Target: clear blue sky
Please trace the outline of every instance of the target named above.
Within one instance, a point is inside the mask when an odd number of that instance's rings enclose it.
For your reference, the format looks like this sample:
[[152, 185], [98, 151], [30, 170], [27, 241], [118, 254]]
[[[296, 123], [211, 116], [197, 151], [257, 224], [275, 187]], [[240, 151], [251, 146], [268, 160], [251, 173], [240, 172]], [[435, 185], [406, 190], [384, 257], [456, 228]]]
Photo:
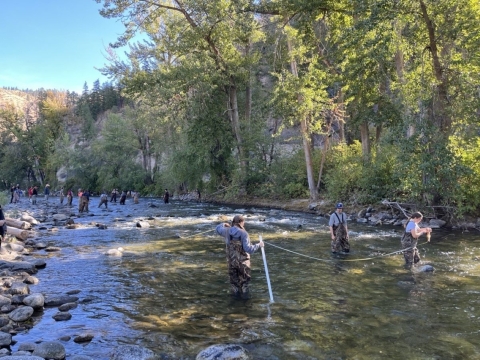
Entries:
[[[36, 89], [40, 88], [76, 91], [81, 93], [85, 80], [91, 90], [93, 82], [97, 79], [102, 83], [108, 80], [96, 68], [101, 68], [107, 63], [105, 49], [109, 43], [115, 42], [118, 35], [122, 33], [124, 26], [115, 19], [104, 19], [97, 11], [102, 7], [93, 0], [7, 0], [0, 3], [0, 86]], [[125, 50], [115, 49], [120, 56]]]

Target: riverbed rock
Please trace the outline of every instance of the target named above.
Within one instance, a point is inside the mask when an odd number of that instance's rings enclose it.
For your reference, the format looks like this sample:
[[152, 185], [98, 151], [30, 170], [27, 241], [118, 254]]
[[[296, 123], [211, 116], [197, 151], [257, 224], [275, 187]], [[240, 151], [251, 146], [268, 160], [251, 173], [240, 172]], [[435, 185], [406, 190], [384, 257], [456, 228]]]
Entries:
[[72, 315], [67, 311], [60, 311], [58, 312], [52, 316], [53, 319], [57, 321], [66, 321], [71, 319], [72, 317]]
[[57, 307], [64, 304], [78, 301], [78, 297], [73, 296], [69, 296], [62, 295], [58, 296], [48, 296], [45, 300], [45, 307]]
[[432, 228], [441, 228], [445, 226], [447, 222], [440, 219], [431, 219], [429, 222], [428, 226]]
[[136, 345], [122, 345], [116, 347], [112, 352], [110, 356], [110, 360], [153, 360], [158, 359], [154, 352], [146, 348]]
[[11, 261], [0, 260], [0, 270], [4, 270], [5, 269], [13, 272], [17, 272], [24, 271], [30, 274], [34, 274], [37, 273], [37, 268], [36, 270], [35, 266], [28, 262], [24, 261], [11, 262]]
[[11, 299], [5, 296], [1, 295], [0, 296], [0, 307], [1, 307], [5, 305], [10, 305], [11, 303]]
[[14, 295], [28, 295], [30, 292], [29, 286], [26, 284], [24, 283], [14, 282], [11, 287], [8, 291], [9, 294]]
[[73, 356], [68, 358], [68, 360], [94, 360], [94, 359], [88, 356], [82, 355], [75, 355]]
[[65, 221], [70, 217], [64, 214], [54, 214], [56, 215], [52, 215], [54, 216], [52, 217], [54, 221]]
[[434, 272], [435, 270], [435, 268], [431, 265], [424, 265], [418, 268], [419, 273], [420, 272]]
[[25, 221], [31, 223], [29, 224], [36, 225], [40, 223], [33, 217], [25, 213], [23, 213], [20, 218], [21, 221]]
[[60, 360], [64, 360], [66, 356], [66, 352], [64, 347], [61, 343], [52, 341], [44, 342], [37, 345], [32, 355], [45, 359]]
[[12, 342], [12, 335], [8, 333], [0, 332], [0, 347], [9, 346]]
[[93, 334], [85, 333], [83, 334], [81, 334], [75, 337], [73, 341], [76, 343], [81, 343], [90, 342], [94, 337], [94, 335]]
[[248, 360], [249, 358], [248, 351], [240, 345], [232, 344], [220, 344], [211, 346], [203, 350], [196, 356], [196, 360]]
[[62, 305], [58, 307], [58, 310], [63, 312], [68, 311], [77, 307], [78, 305], [79, 304], [73, 302], [71, 303], [67, 303]]
[[15, 309], [11, 312], [8, 315], [11, 320], [15, 322], [22, 322], [28, 320], [32, 315], [34, 311], [33, 307], [27, 306], [22, 306]]
[[23, 303], [26, 305], [31, 307], [36, 310], [43, 309], [45, 300], [43, 295], [39, 293], [33, 293], [35, 294], [31, 294], [23, 299]]
[[18, 347], [18, 351], [29, 351], [30, 353], [34, 351], [36, 346], [36, 344], [32, 342], [27, 342], [20, 344]]

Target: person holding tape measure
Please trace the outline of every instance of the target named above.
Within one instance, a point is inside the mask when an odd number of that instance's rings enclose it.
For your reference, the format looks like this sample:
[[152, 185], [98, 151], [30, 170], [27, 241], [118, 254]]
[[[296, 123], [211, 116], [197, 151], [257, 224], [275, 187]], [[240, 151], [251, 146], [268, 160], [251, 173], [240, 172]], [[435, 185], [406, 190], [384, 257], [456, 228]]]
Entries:
[[420, 260], [420, 256], [417, 247], [419, 237], [423, 234], [427, 234], [427, 241], [430, 241], [430, 237], [432, 229], [428, 227], [424, 228], [420, 228], [418, 224], [422, 221], [423, 215], [419, 212], [414, 212], [408, 220], [405, 227], [405, 231], [402, 236], [401, 241], [402, 249], [405, 249], [403, 253], [405, 260], [405, 265], [410, 266], [419, 262]]
[[249, 285], [251, 278], [250, 255], [256, 251], [261, 247], [265, 247], [262, 240], [258, 244], [252, 245], [249, 236], [244, 227], [245, 221], [243, 215], [235, 215], [231, 224], [225, 223], [221, 224], [216, 227], [216, 232], [225, 238], [228, 269], [231, 287], [231, 291], [232, 295], [244, 298], [248, 298], [249, 292]]
[[331, 237], [331, 251], [335, 254], [339, 252], [340, 250], [346, 253], [350, 251], [349, 237], [348, 233], [348, 229], [346, 216], [343, 212], [343, 205], [340, 201], [336, 206], [336, 211], [331, 214], [329, 222], [329, 225]]

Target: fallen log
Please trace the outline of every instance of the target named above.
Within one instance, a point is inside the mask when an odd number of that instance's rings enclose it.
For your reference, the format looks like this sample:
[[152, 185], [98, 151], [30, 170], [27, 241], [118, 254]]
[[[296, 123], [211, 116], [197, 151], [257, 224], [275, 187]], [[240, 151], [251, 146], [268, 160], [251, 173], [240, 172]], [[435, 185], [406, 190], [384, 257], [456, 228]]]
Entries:
[[28, 222], [20, 220], [9, 218], [4, 219], [6, 220], [7, 226], [14, 227], [18, 229], [24, 229], [26, 230], [31, 228], [31, 224]]
[[9, 226], [7, 226], [7, 234], [8, 234], [12, 235], [21, 240], [24, 241], [29, 237], [29, 231], [24, 230]]

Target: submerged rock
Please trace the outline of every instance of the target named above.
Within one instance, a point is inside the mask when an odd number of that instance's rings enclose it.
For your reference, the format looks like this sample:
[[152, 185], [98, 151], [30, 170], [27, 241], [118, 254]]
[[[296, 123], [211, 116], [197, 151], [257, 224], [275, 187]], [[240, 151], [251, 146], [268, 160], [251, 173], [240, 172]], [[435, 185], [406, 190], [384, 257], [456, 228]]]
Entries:
[[196, 360], [248, 360], [249, 356], [247, 350], [240, 345], [232, 344], [221, 344], [211, 346], [203, 350], [196, 356]]

